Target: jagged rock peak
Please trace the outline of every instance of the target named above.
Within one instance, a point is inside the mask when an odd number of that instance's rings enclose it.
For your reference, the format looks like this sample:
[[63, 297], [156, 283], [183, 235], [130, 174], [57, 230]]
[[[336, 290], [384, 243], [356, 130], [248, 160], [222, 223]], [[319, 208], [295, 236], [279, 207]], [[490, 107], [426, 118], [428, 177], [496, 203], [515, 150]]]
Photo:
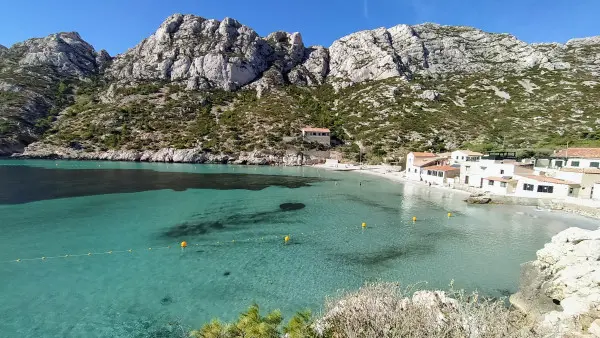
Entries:
[[0, 51], [3, 50], [9, 49], [8, 48], [0, 44]]
[[187, 89], [204, 89], [215, 87], [233, 90], [259, 80], [267, 71], [276, 82], [287, 81], [287, 76], [292, 70], [296, 70], [289, 81], [296, 84], [304, 84], [321, 83], [323, 79], [323, 65], [327, 63], [322, 53], [315, 54], [305, 48], [300, 33], [275, 32], [262, 39], [255, 31], [231, 18], [226, 18], [222, 21], [209, 20], [193, 15], [176, 14], [169, 17], [163, 22], [155, 33], [130, 50], [114, 59], [112, 64], [107, 70], [108, 75], [125, 84], [138, 81], [151, 80], [165, 80], [179, 82], [186, 85]]
[[[36, 66], [52, 66], [60, 76], [71, 76], [84, 77], [97, 72], [100, 68], [96, 60], [99, 55], [90, 44], [83, 40], [78, 32], [62, 32], [53, 34], [43, 38], [34, 38], [13, 45], [8, 51], [13, 52], [19, 57], [19, 66], [23, 67]], [[105, 50], [102, 58], [110, 57]]]

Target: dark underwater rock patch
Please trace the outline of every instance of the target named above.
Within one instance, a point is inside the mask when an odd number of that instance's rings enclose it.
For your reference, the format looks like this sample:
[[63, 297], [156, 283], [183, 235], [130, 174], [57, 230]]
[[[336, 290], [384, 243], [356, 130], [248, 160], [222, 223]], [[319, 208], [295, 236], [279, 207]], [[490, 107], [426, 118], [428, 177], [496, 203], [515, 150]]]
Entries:
[[299, 210], [305, 208], [305, 204], [301, 203], [282, 203], [284, 204], [280, 204], [279, 208], [283, 211], [290, 211]]
[[50, 169], [20, 165], [0, 165], [0, 204], [14, 204], [27, 203], [42, 200], [119, 193], [130, 193], [155, 190], [170, 189], [176, 191], [183, 191], [189, 189], [206, 189], [229, 190], [233, 189], [256, 190], [261, 190], [271, 186], [294, 188], [304, 187], [324, 179], [313, 177], [274, 175], [219, 173], [215, 174], [175, 172], [165, 172], [143, 169]]

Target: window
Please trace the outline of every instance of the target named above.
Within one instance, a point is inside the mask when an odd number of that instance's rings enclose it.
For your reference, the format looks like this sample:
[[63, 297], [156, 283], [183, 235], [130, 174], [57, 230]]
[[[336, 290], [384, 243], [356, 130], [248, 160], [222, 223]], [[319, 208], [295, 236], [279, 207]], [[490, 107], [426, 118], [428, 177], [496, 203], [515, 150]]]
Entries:
[[432, 171], [431, 170], [427, 170], [427, 175], [431, 175], [430, 176], [432, 175]]
[[463, 156], [460, 158], [463, 160], [466, 158]]
[[572, 161], [571, 164], [572, 167], [579, 167], [580, 162], [578, 161]]
[[444, 172], [440, 171], [438, 173], [438, 177], [443, 177], [444, 176]]
[[574, 190], [571, 186], [569, 189], [569, 190], [568, 194], [571, 195], [573, 194]]
[[507, 186], [507, 182], [500, 182], [500, 187], [504, 187], [503, 188]]
[[493, 186], [494, 185], [494, 181], [492, 180], [488, 180], [488, 185]]
[[555, 166], [561, 168], [559, 167], [563, 167], [563, 162], [562, 160], [559, 160], [555, 161]]
[[590, 167], [595, 168], [599, 168], [600, 166], [600, 162], [590, 162]]
[[528, 191], [533, 191], [534, 189], [534, 185], [530, 184], [526, 184], [526, 182], [523, 186], [523, 190]]
[[504, 174], [505, 171], [504, 170], [500, 170], [500, 174]]
[[553, 186], [550, 186], [538, 185], [537, 192], [548, 193], [553, 193]]

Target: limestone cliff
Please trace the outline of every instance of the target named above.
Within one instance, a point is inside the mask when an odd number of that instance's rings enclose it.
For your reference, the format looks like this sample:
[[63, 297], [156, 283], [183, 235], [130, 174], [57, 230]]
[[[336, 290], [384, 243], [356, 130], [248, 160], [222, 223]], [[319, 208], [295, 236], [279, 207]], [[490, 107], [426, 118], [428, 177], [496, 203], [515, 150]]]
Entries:
[[352, 144], [361, 144], [372, 159], [401, 156], [403, 149], [441, 150], [462, 146], [487, 148], [501, 145], [511, 147], [550, 147], [568, 142], [600, 143], [598, 103], [600, 99], [600, 37], [575, 39], [565, 43], [528, 44], [508, 34], [489, 33], [470, 27], [445, 26], [429, 23], [414, 26], [404, 25], [358, 32], [338, 39], [329, 47], [305, 46], [300, 33], [274, 32], [263, 38], [250, 28], [231, 18], [220, 21], [191, 15], [175, 14], [166, 19], [153, 34], [126, 52], [112, 59], [105, 51], [96, 51], [76, 33], [59, 33], [0, 49], [0, 155], [21, 152], [26, 145], [41, 138], [40, 144], [93, 152], [111, 150], [151, 150], [179, 148], [234, 152], [264, 149], [283, 150], [300, 146], [282, 141], [296, 135], [301, 126], [314, 125], [331, 128], [336, 142], [347, 145], [347, 152], [355, 151]]

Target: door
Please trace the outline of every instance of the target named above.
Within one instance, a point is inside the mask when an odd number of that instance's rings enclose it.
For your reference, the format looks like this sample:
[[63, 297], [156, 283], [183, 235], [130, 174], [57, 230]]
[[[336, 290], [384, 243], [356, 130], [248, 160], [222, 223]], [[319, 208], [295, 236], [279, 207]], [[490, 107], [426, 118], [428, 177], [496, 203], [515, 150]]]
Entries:
[[469, 176], [465, 176], [465, 180], [464, 183], [468, 185], [469, 183]]
[[480, 183], [480, 187], [478, 188], [482, 188], [483, 186], [483, 178], [481, 178]]

